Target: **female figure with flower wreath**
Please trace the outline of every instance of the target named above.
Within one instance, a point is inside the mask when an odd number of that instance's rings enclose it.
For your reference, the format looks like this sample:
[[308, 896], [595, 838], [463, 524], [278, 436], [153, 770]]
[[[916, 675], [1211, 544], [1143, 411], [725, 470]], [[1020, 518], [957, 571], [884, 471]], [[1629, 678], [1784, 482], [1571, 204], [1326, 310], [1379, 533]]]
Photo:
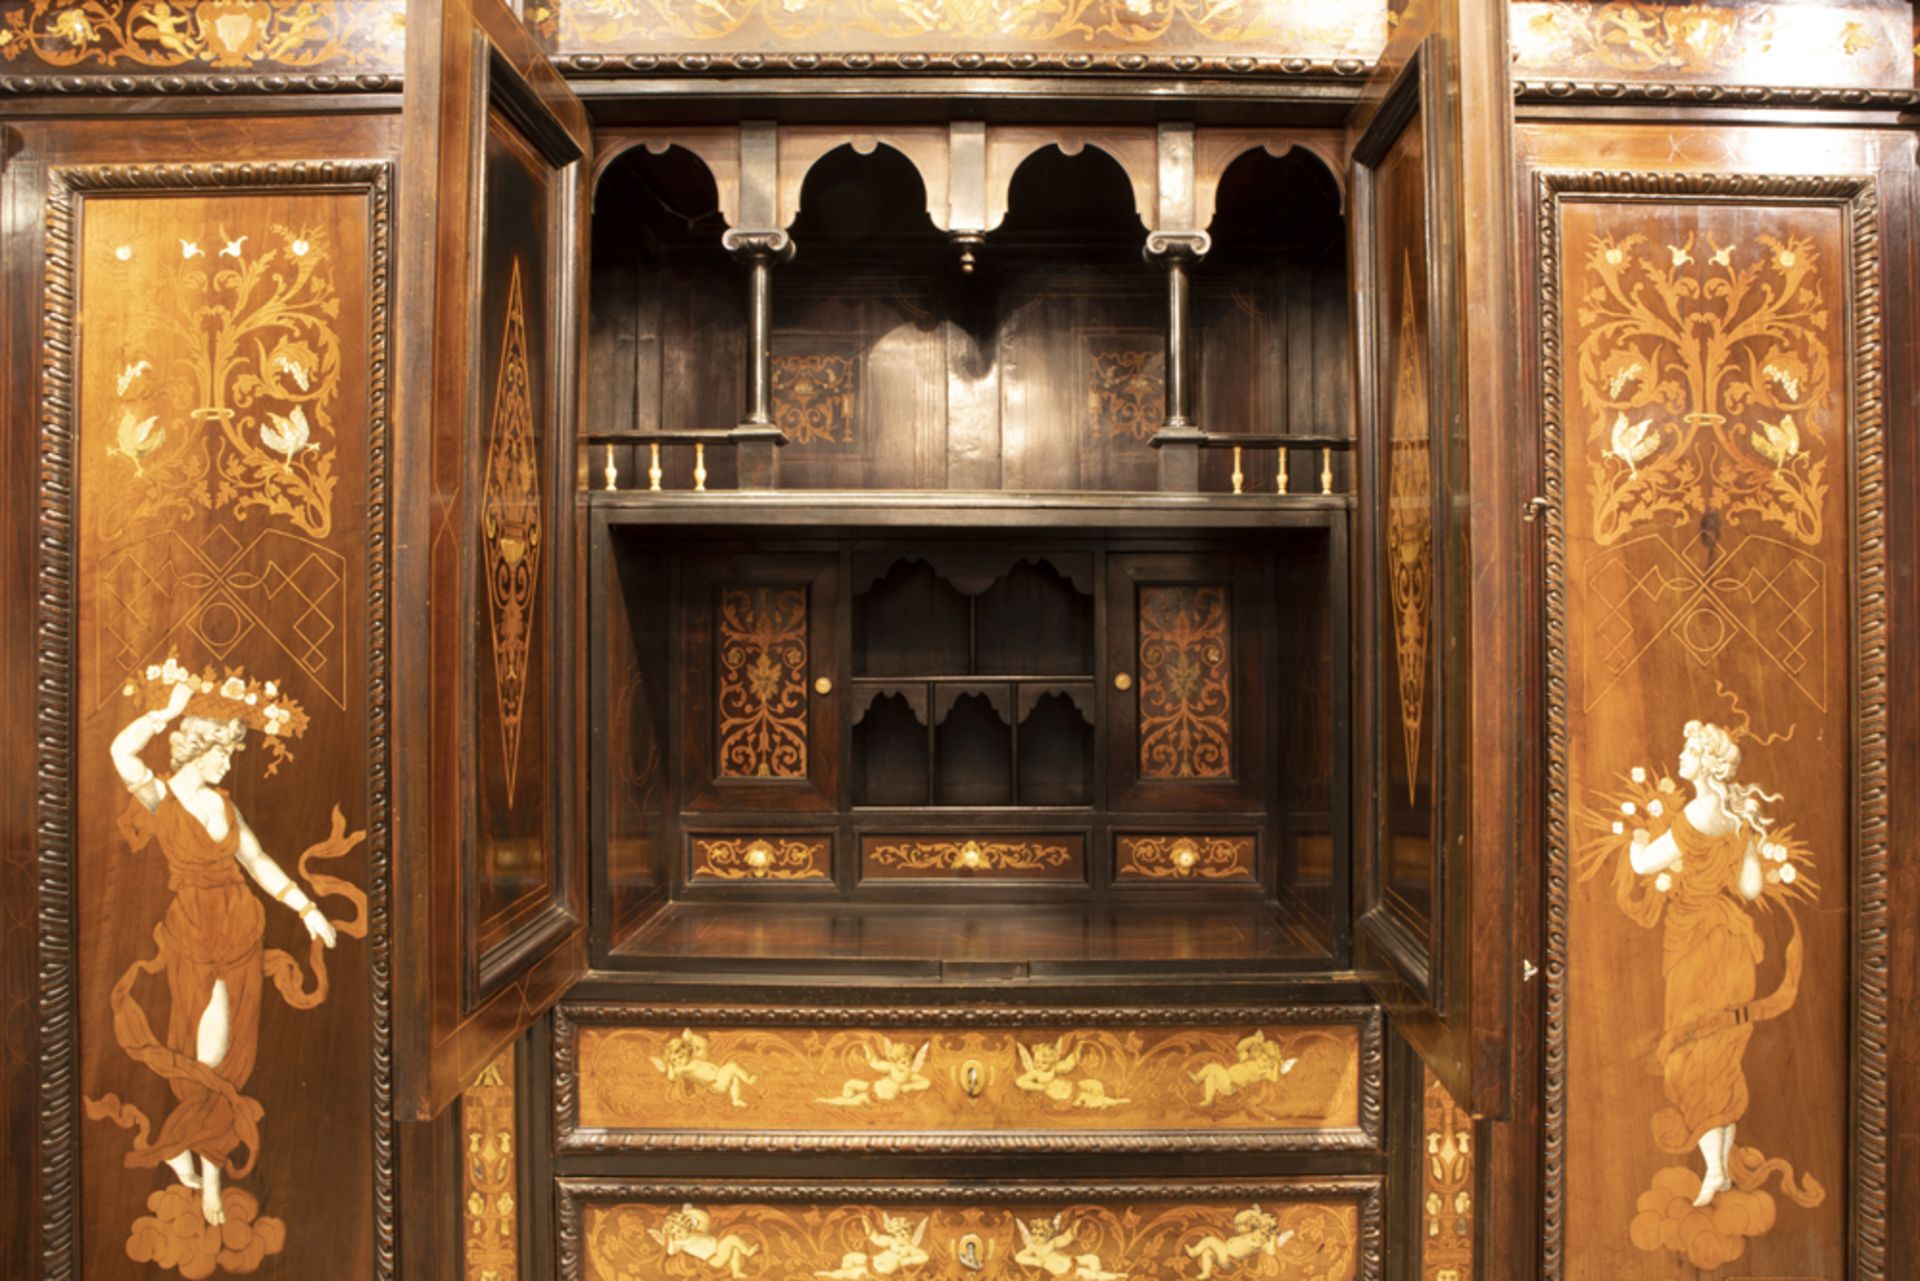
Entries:
[[[171, 900], [153, 932], [155, 955], [128, 967], [111, 996], [116, 1040], [130, 1056], [166, 1080], [177, 1101], [150, 1143], [147, 1116], [110, 1094], [87, 1103], [89, 1115], [137, 1129], [129, 1167], [168, 1165], [187, 1189], [199, 1189], [201, 1212], [209, 1226], [226, 1221], [221, 1175], [240, 1178], [250, 1171], [258, 1153], [261, 1104], [242, 1093], [256, 1058], [263, 978], [270, 978], [289, 1004], [307, 1009], [325, 1000], [327, 987], [322, 951], [335, 945], [338, 934], [365, 935], [367, 901], [356, 885], [308, 872], [310, 861], [342, 855], [363, 840], [365, 832], [348, 833], [336, 807], [332, 834], [302, 854], [297, 869], [319, 895], [342, 894], [358, 908], [353, 919], [331, 922], [310, 896], [266, 851], [229, 796], [220, 787], [251, 726], [266, 735], [278, 761], [287, 757], [285, 739], [305, 729], [305, 714], [272, 684], [192, 675], [172, 660], [147, 672], [148, 710], [131, 719], [109, 748], [117, 772], [131, 795], [120, 829], [135, 851], [154, 845], [166, 862]], [[262, 950], [266, 913], [247, 880], [298, 917], [311, 938], [315, 985], [307, 989], [298, 962], [282, 950]], [[166, 1036], [158, 1038], [132, 989], [142, 974], [164, 974], [169, 1001]], [[169, 774], [158, 778], [140, 755], [177, 718], [168, 740]]]
[[[1687, 721], [1677, 771], [1695, 794], [1668, 817], [1679, 796], [1671, 778], [1652, 785], [1644, 768], [1631, 771], [1635, 789], [1616, 797], [1610, 825], [1614, 840], [1599, 842], [1582, 871], [1582, 880], [1598, 871], [1631, 820], [1666, 827], [1656, 837], [1645, 827], [1634, 827], [1616, 874], [1615, 902], [1635, 923], [1649, 930], [1665, 922], [1662, 952], [1664, 995], [1662, 1032], [1656, 1051], [1668, 1104], [1651, 1121], [1657, 1146], [1674, 1156], [1698, 1149], [1705, 1167], [1693, 1206], [1706, 1208], [1723, 1192], [1756, 1190], [1773, 1173], [1782, 1174], [1782, 1191], [1801, 1205], [1815, 1205], [1825, 1194], [1811, 1177], [1796, 1188], [1789, 1164], [1734, 1145], [1735, 1126], [1748, 1112], [1749, 1091], [1742, 1061], [1757, 1024], [1781, 1016], [1796, 1002], [1803, 965], [1803, 940], [1791, 901], [1810, 897], [1816, 888], [1799, 867], [1807, 851], [1767, 814], [1766, 807], [1782, 798], [1736, 778], [1742, 757], [1734, 733], [1710, 722]], [[1753, 913], [1775, 907], [1786, 910], [1792, 930], [1783, 955], [1783, 974], [1773, 993], [1757, 998], [1757, 974], [1765, 949]]]

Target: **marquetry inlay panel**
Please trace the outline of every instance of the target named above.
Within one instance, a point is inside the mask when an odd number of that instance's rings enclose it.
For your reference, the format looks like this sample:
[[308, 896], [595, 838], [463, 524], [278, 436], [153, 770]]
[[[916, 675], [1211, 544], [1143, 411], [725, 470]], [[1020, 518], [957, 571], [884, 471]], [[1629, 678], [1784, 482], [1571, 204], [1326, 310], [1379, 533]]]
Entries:
[[1310, 64], [1323, 74], [1378, 58], [1388, 32], [1385, 0], [1331, 6], [1320, 0], [1268, 0], [1256, 5], [1193, 0], [743, 0], [701, 4], [637, 4], [630, 0], [545, 0], [527, 7], [526, 17], [570, 69], [597, 70], [604, 60], [627, 56], [696, 55], [757, 68], [750, 55], [768, 58], [865, 54], [942, 58], [994, 53], [1077, 60], [1066, 65], [1111, 65], [1121, 56], [1212, 56], [1226, 67], [1231, 59]]
[[1423, 1131], [1421, 1151], [1420, 1226], [1421, 1281], [1472, 1281], [1474, 1258], [1474, 1151], [1472, 1119], [1459, 1108], [1442, 1082], [1423, 1066]]
[[519, 1235], [514, 1051], [509, 1047], [461, 1096], [461, 1136], [463, 1239], [463, 1276], [466, 1281], [508, 1281], [519, 1276]]
[[0, 71], [124, 77], [218, 73], [228, 77], [274, 74], [284, 81], [302, 73], [331, 75], [338, 87], [352, 76], [400, 72], [404, 56], [404, 4], [397, 0], [170, 0], [95, 0], [81, 5], [65, 0], [28, 0], [7, 5], [0, 17]]
[[870, 836], [861, 839], [862, 877], [868, 879], [964, 879], [976, 877], [1076, 881], [1084, 880], [1085, 838], [1076, 834], [1038, 836], [1010, 835], [979, 836], [974, 838]]
[[691, 837], [691, 876], [696, 880], [775, 882], [809, 881], [824, 882], [832, 880], [832, 837], [824, 835], [780, 834], [742, 834], [712, 835], [702, 834]]
[[1120, 881], [1252, 881], [1256, 874], [1256, 839], [1248, 834], [1234, 836], [1157, 834], [1119, 835], [1115, 837], [1115, 878]]
[[1169, 779], [1230, 778], [1233, 766], [1232, 637], [1229, 588], [1222, 584], [1141, 585], [1138, 598], [1139, 671], [1139, 771], [1142, 778]]
[[1527, 83], [1770, 86], [1912, 90], [1915, 72], [1913, 10], [1902, 0], [1846, 0], [1836, 3], [1670, 3], [1657, 0], [1521, 0], [1511, 5], [1509, 23], [1516, 78]]
[[46, 355], [42, 369], [39, 624], [39, 1051], [43, 1252], [36, 1275], [320, 1275], [305, 1262], [327, 1242], [326, 1274], [380, 1275], [392, 1238], [368, 1219], [391, 1179], [386, 915], [387, 299], [390, 171], [383, 163], [54, 168], [47, 175]]
[[808, 767], [808, 590], [803, 587], [773, 587], [751, 584], [728, 584], [720, 589], [716, 636], [719, 773], [722, 778], [805, 778]]
[[1380, 1257], [1376, 1185], [1358, 1179], [1232, 1184], [926, 1186], [837, 1184], [810, 1190], [800, 1186], [606, 1184], [567, 1179], [562, 1185], [561, 1275], [591, 1281], [650, 1281], [654, 1278], [715, 1275], [749, 1281], [764, 1277], [807, 1276], [856, 1281], [895, 1276], [960, 1281], [982, 1274], [1116, 1281], [1132, 1276], [1197, 1281], [1259, 1275], [1311, 1281], [1355, 1281], [1378, 1276]]
[[557, 1019], [556, 1119], [563, 1149], [887, 1146], [933, 1150], [1206, 1146], [1364, 1147], [1377, 1135], [1378, 1025], [1372, 1013], [1354, 1010], [1246, 1010], [1245, 1022], [1176, 1022], [1169, 1012], [1068, 1010], [1022, 1011], [1000, 1023], [949, 1008], [877, 1010], [567, 1006]]
[[1549, 430], [1550, 755], [1546, 1148], [1548, 1272], [1662, 1279], [1682, 1269], [1750, 1276], [1839, 1275], [1880, 1248], [1884, 1153], [1874, 1122], [1885, 1103], [1884, 1041], [1859, 1036], [1859, 1012], [1884, 1000], [1884, 931], [1866, 924], [1885, 910], [1884, 708], [1880, 290], [1875, 190], [1861, 179], [1597, 174], [1541, 180]]

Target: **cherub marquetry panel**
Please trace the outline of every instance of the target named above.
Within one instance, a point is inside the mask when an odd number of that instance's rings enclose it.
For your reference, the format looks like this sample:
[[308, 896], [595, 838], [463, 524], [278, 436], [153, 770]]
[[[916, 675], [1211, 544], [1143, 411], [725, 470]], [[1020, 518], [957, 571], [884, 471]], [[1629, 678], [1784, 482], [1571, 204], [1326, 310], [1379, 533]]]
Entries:
[[61, 553], [42, 567], [43, 623], [69, 639], [40, 673], [42, 750], [67, 762], [43, 798], [41, 895], [63, 907], [43, 920], [41, 1050], [48, 1132], [71, 1137], [43, 1161], [47, 1272], [91, 1277], [240, 1274], [270, 1267], [283, 1276], [379, 1274], [374, 1205], [390, 1172], [371, 1143], [386, 1106], [384, 914], [377, 888], [386, 875], [384, 685], [385, 513], [388, 170], [380, 164], [54, 170], [50, 177], [42, 544]]
[[1378, 1027], [1373, 1014], [1350, 1010], [1244, 1010], [1245, 1022], [1177, 1023], [1164, 1011], [1121, 1011], [1103, 1023], [1099, 1011], [1043, 1010], [1011, 1015], [1002, 1027], [943, 1009], [876, 1011], [664, 1008], [563, 1006], [558, 1025], [556, 1115], [562, 1149], [784, 1147], [995, 1148], [1365, 1147], [1378, 1138]]
[[222, 75], [330, 75], [336, 88], [346, 76], [398, 74], [404, 59], [404, 4], [396, 0], [102, 0], [81, 4], [57, 0], [24, 0], [0, 15], [0, 73], [115, 77], [124, 92], [125, 78], [142, 75], [179, 77], [211, 73]]
[[1849, 1171], [1872, 1170], [1874, 1136], [1849, 1113], [1885, 1087], [1870, 1046], [1850, 1042], [1850, 1010], [1872, 996], [1874, 936], [1863, 929], [1886, 846], [1869, 802], [1883, 649], [1872, 608], [1879, 574], [1879, 288], [1873, 189], [1862, 180], [1599, 175], [1543, 181], [1551, 368], [1554, 523], [1550, 527], [1552, 687], [1553, 810], [1548, 1032], [1552, 1254], [1630, 1281], [1691, 1268], [1710, 1275], [1837, 1276], [1872, 1234], [1872, 1177], [1850, 1208]]
[[1267, 0], [1259, 5], [1225, 4], [1207, 0], [711, 0], [700, 4], [639, 4], [629, 0], [550, 0], [525, 11], [536, 31], [561, 55], [592, 56], [595, 64], [623, 55], [699, 55], [755, 67], [779, 58], [835, 55], [930, 56], [937, 66], [970, 54], [960, 65], [977, 65], [982, 53], [1056, 59], [1081, 68], [1110, 64], [1122, 54], [1168, 58], [1212, 56], [1224, 67], [1246, 70], [1256, 58], [1265, 66], [1303, 62], [1325, 72], [1337, 64], [1349, 73], [1378, 57], [1388, 32], [1385, 0], [1333, 7], [1308, 0]]
[[1380, 1259], [1376, 1186], [1362, 1179], [1245, 1184], [1043, 1186], [1019, 1185], [657, 1185], [562, 1182], [561, 1275], [586, 1281], [653, 1281], [656, 1277], [738, 1281], [797, 1276], [833, 1281], [878, 1281], [882, 1278], [957, 1281], [989, 1272], [1041, 1281], [1126, 1281], [1230, 1281], [1238, 1277], [1304, 1281], [1348, 1281], [1379, 1276]]

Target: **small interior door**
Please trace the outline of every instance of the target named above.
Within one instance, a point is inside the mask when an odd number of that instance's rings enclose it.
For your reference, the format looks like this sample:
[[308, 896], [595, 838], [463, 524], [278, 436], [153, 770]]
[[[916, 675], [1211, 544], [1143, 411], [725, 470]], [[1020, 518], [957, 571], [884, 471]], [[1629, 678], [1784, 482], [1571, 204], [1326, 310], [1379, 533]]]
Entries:
[[1405, 1035], [1464, 1106], [1479, 1116], [1504, 1116], [1511, 1093], [1511, 1003], [1516, 992], [1511, 860], [1521, 855], [1519, 710], [1524, 695], [1518, 617], [1520, 513], [1507, 379], [1511, 376], [1510, 98], [1506, 83], [1504, 5], [1450, 0], [1407, 8], [1349, 129], [1359, 403], [1360, 523], [1355, 561], [1358, 648], [1356, 761], [1356, 961]]
[[398, 614], [425, 620], [396, 638], [395, 741], [424, 745], [395, 762], [396, 808], [404, 843], [396, 859], [396, 1097], [403, 1116], [433, 1116], [583, 969], [585, 905], [577, 705], [575, 442], [586, 114], [517, 19], [499, 0], [410, 3], [402, 233], [414, 255], [401, 306], [403, 403], [398, 432], [403, 495], [396, 545]]

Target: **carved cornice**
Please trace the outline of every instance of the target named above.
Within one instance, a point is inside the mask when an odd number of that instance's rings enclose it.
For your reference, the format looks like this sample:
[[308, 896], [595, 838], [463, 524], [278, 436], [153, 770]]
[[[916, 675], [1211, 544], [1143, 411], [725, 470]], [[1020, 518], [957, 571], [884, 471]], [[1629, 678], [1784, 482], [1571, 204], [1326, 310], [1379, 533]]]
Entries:
[[1583, 102], [1782, 106], [1907, 108], [1920, 104], [1920, 91], [1909, 89], [1846, 87], [1819, 87], [1643, 81], [1594, 81], [1514, 79], [1513, 96], [1521, 102]]
[[1547, 791], [1542, 1139], [1542, 1277], [1565, 1277], [1568, 978], [1571, 858], [1569, 773], [1570, 723], [1565, 516], [1567, 434], [1563, 398], [1560, 202], [1566, 196], [1842, 207], [1849, 224], [1853, 414], [1855, 654], [1853, 807], [1855, 828], [1853, 949], [1851, 1254], [1860, 1275], [1884, 1275], [1888, 1216], [1889, 814], [1887, 742], [1887, 619], [1884, 355], [1876, 189], [1870, 177], [1546, 170], [1534, 178], [1545, 513]]
[[639, 1179], [557, 1178], [556, 1271], [561, 1281], [584, 1281], [583, 1222], [588, 1202], [812, 1202], [839, 1200], [867, 1203], [963, 1204], [1035, 1202], [1249, 1200], [1259, 1202], [1316, 1200], [1354, 1202], [1359, 1212], [1359, 1281], [1379, 1281], [1384, 1273], [1384, 1224], [1382, 1184], [1375, 1176], [1234, 1181], [925, 1183], [828, 1181], [783, 1183], [654, 1181]]
[[[1372, 1151], [1383, 1143], [1385, 1046], [1382, 1015], [1375, 1006], [1071, 1007], [1058, 1006], [996, 1007], [976, 1005], [900, 1006], [718, 1006], [562, 1003], [554, 1008], [551, 1096], [556, 1147], [566, 1152], [703, 1151], [1006, 1153], [1011, 1152]], [[1357, 1027], [1358, 1124], [1351, 1128], [1268, 1130], [1016, 1132], [727, 1132], [708, 1129], [640, 1131], [589, 1130], [579, 1127], [579, 1028], [583, 1023], [610, 1026], [1032, 1028], [1218, 1025], [1275, 1026], [1346, 1024]]]
[[393, 164], [383, 160], [319, 161], [265, 163], [54, 167], [49, 171], [45, 212], [43, 323], [39, 425], [40, 497], [36, 515], [35, 706], [37, 892], [36, 955], [39, 985], [40, 1127], [42, 1272], [48, 1278], [72, 1278], [79, 1225], [79, 1145], [74, 1127], [79, 1055], [73, 936], [75, 706], [79, 704], [73, 628], [78, 602], [75, 567], [76, 313], [77, 209], [82, 196], [105, 192], [186, 192], [203, 196], [273, 187], [363, 191], [368, 203], [367, 607], [368, 890], [374, 1266], [381, 1281], [396, 1275], [391, 1028], [389, 662], [388, 568], [390, 560], [390, 304]]

